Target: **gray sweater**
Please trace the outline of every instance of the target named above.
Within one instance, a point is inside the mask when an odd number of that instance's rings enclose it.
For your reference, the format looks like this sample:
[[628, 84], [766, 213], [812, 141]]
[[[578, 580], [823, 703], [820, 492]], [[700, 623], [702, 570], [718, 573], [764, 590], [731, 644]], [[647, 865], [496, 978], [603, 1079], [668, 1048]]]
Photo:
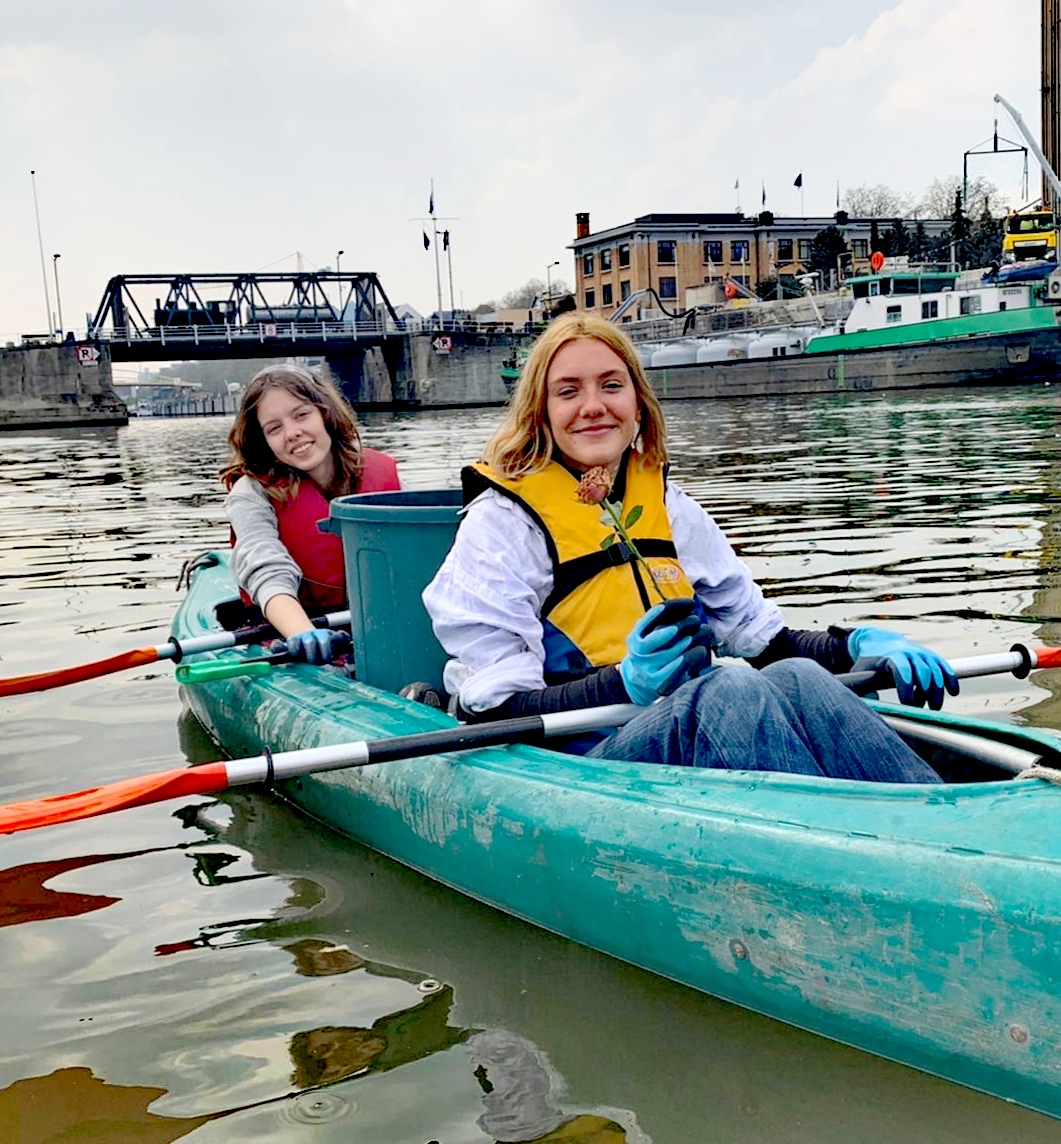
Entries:
[[231, 567], [239, 585], [263, 611], [272, 596], [283, 594], [297, 597], [302, 578], [301, 571], [279, 538], [278, 518], [274, 507], [259, 482], [248, 476], [241, 476], [235, 484], [225, 500], [225, 512], [236, 538], [231, 560]]

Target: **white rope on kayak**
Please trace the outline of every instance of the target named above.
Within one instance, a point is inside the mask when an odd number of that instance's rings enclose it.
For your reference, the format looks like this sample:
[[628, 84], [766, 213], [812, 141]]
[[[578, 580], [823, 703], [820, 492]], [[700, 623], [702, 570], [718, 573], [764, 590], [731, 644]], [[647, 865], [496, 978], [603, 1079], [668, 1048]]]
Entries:
[[1061, 785], [1061, 769], [1039, 764], [1035, 764], [1018, 773], [1015, 779], [1040, 779], [1054, 784]]

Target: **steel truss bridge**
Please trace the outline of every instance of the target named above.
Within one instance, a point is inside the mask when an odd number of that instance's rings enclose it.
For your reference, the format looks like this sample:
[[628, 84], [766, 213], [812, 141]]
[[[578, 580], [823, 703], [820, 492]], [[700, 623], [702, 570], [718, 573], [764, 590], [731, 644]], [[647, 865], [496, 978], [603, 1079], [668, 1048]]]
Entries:
[[121, 275], [110, 278], [87, 334], [92, 341], [109, 346], [114, 361], [346, 354], [374, 346], [385, 347], [404, 336], [405, 329], [374, 272], [297, 271], [280, 273]]

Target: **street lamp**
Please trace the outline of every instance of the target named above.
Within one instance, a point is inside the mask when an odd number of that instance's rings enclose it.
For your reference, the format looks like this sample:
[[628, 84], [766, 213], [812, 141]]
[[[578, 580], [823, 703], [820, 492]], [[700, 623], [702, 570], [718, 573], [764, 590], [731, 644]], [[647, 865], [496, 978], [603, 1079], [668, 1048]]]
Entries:
[[59, 286], [57, 266], [60, 255], [58, 252], [53, 255], [53, 272], [55, 283], [58, 317], [58, 331], [61, 339], [63, 335], [63, 322]]
[[559, 259], [546, 266], [547, 284], [547, 290], [546, 295], [548, 308], [545, 312], [544, 316], [548, 317], [551, 313], [552, 305], [551, 269], [560, 265]]
[[338, 276], [340, 269], [340, 259], [344, 252], [345, 251], [341, 249], [337, 251], [336, 258], [336, 272]]

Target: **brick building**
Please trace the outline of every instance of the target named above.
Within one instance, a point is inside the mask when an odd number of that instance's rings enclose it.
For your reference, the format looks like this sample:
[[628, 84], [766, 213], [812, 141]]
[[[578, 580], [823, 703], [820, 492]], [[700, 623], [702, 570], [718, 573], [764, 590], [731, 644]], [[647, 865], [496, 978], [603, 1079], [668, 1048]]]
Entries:
[[[851, 254], [843, 257], [838, 271], [845, 277], [868, 269], [871, 228], [876, 220], [881, 236], [892, 227], [892, 220], [851, 219], [842, 211], [835, 216], [808, 218], [784, 218], [765, 212], [756, 218], [736, 213], [680, 214], [649, 214], [617, 227], [591, 234], [588, 214], [576, 215], [577, 238], [569, 246], [575, 257], [575, 296], [580, 309], [608, 316], [632, 294], [650, 287], [656, 290], [664, 306], [684, 309], [702, 299], [704, 285], [720, 284], [729, 276], [753, 290], [759, 281], [806, 273], [813, 238], [826, 227], [837, 225], [847, 241]], [[948, 220], [920, 220], [929, 239], [943, 234], [950, 224]], [[919, 220], [904, 220], [911, 233]]]

